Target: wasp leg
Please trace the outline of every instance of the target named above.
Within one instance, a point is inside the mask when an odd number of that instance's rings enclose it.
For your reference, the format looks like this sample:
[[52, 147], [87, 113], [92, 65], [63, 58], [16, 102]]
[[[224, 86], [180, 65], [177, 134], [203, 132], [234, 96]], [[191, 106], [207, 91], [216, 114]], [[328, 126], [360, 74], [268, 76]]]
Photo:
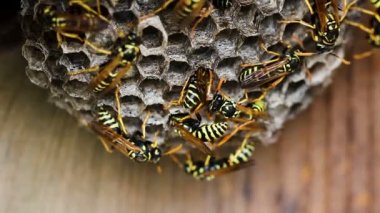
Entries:
[[62, 44], [63, 40], [62, 42], [62, 37], [60, 33], [61, 32], [56, 32], [57, 42], [57, 47], [60, 48]]
[[93, 67], [84, 69], [75, 71], [70, 71], [72, 72], [67, 73], [67, 75], [72, 76], [78, 75], [81, 74], [95, 72], [99, 71], [100, 67], [99, 66], [95, 66]]
[[309, 0], [304, 0], [305, 3], [309, 10], [311, 15], [315, 14], [314, 13], [313, 9]]
[[184, 144], [180, 144], [170, 149], [163, 154], [164, 155], [172, 155], [178, 152], [182, 149], [183, 145]]
[[155, 15], [159, 13], [165, 9], [173, 2], [175, 1], [173, 0], [166, 0], [164, 4], [163, 4], [158, 8], [154, 11], [150, 13], [148, 13], [148, 14], [141, 17], [140, 18], [140, 22]]
[[373, 50], [370, 50], [362, 53], [354, 54], [354, 56], [353, 56], [355, 60], [359, 60], [369, 57], [374, 54]]
[[126, 136], [128, 133], [128, 132], [123, 121], [121, 106], [120, 97], [120, 90], [119, 86], [116, 86], [115, 91], [115, 99], [117, 111], [117, 119], [120, 125], [122, 131]]
[[339, 59], [342, 63], [346, 65], [350, 65], [352, 63], [346, 59], [343, 58], [339, 56], [332, 52], [330, 54]]
[[302, 20], [280, 20], [279, 23], [290, 24], [292, 24], [297, 23], [309, 28], [315, 30], [315, 26], [312, 25]]
[[209, 16], [213, 9], [212, 5], [210, 3], [206, 11], [202, 10], [202, 11], [199, 18], [197, 19], [191, 28], [191, 38], [193, 38], [195, 33], [195, 30], [200, 23], [206, 18]]
[[226, 135], [222, 138], [217, 145], [217, 147], [219, 147], [226, 143], [227, 142], [239, 131], [244, 127], [248, 126], [248, 125], [253, 123], [256, 121], [248, 121], [244, 123], [235, 128], [233, 131]]
[[59, 32], [60, 35], [68, 38], [75, 39], [83, 43], [83, 44], [88, 46], [94, 50], [94, 51], [102, 54], [111, 55], [112, 53], [111, 51], [98, 47], [92, 43], [90, 42], [86, 39], [82, 39], [79, 35], [71, 33], [61, 32]]
[[150, 112], [149, 111], [146, 115], [146, 116], [141, 126], [142, 134], [142, 138], [145, 139], [146, 135], [146, 125], [148, 120], [150, 116]]
[[373, 11], [369, 10], [359, 7], [356, 7], [354, 6], [350, 8], [353, 10], [355, 10], [371, 16], [375, 17], [377, 21], [380, 21], [380, 15]]
[[75, 4], [81, 7], [85, 10], [95, 15], [104, 21], [108, 23], [110, 23], [110, 21], [100, 13], [100, 4], [99, 0], [97, 0], [97, 9], [98, 11], [93, 10], [90, 6], [86, 4], [81, 0], [72, 0], [69, 2], [70, 6], [74, 4]]
[[349, 25], [357, 28], [367, 33], [367, 34], [371, 34], [370, 35], [374, 33], [374, 30], [363, 25], [363, 24], [356, 22], [348, 20], [345, 20], [344, 22]]
[[[339, 20], [339, 22], [341, 22], [345, 19], [347, 15], [349, 10], [351, 9], [358, 8], [358, 11], [360, 11], [369, 15], [371, 15], [375, 17], [379, 22], [380, 20], [380, 16], [378, 14], [368, 10], [358, 7], [354, 7], [353, 5], [357, 3], [357, 0], [355, 0], [351, 2], [347, 5], [347, 4], [346, 0], [344, 2], [344, 8], [345, 8], [343, 12], [343, 14]], [[370, 14], [366, 13], [368, 12], [372, 13]]]
[[278, 57], [282, 55], [278, 53], [273, 51], [268, 50], [267, 47], [265, 47], [264, 43], [260, 42], [260, 48], [262, 49], [267, 53], [275, 56], [279, 56]]
[[174, 100], [170, 102], [166, 107], [165, 105], [165, 110], [167, 110], [171, 108], [173, 106], [177, 106], [181, 104], [182, 104], [185, 94], [185, 91], [189, 82], [190, 78], [188, 78], [185, 83], [181, 91], [180, 96], [178, 99], [179, 100]]
[[99, 137], [100, 142], [101, 142], [105, 149], [108, 153], [113, 153], [113, 147], [108, 140], [102, 137]]

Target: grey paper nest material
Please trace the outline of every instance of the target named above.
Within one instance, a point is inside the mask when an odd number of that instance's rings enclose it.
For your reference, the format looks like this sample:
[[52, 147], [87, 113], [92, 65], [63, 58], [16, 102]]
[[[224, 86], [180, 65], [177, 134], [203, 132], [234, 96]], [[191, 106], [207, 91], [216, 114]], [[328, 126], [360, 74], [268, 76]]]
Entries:
[[[169, 9], [140, 23], [137, 28], [143, 42], [141, 46], [142, 55], [133, 69], [122, 82], [121, 89], [122, 111], [127, 127], [132, 131], [140, 127], [142, 121], [149, 110], [152, 114], [148, 122], [148, 129], [150, 134], [160, 130], [159, 142], [170, 141], [173, 134], [167, 124], [169, 112], [164, 110], [164, 105], [174, 98], [178, 97], [180, 91], [186, 80], [196, 68], [202, 66], [214, 69], [218, 77], [227, 78], [226, 91], [237, 100], [244, 95], [237, 81], [240, 63], [256, 63], [264, 58], [264, 52], [259, 46], [260, 39], [264, 41], [266, 46], [278, 45], [281, 39], [290, 40], [292, 34], [305, 35], [305, 28], [296, 24], [286, 25], [277, 22], [282, 19], [294, 20], [303, 18], [309, 14], [303, 1], [287, 0], [234, 0], [232, 8], [225, 10], [215, 10], [199, 25], [193, 39], [190, 35], [190, 30], [179, 28], [178, 24], [174, 23]], [[26, 72], [31, 81], [39, 86], [50, 90], [51, 95], [50, 100], [76, 117], [89, 116], [96, 105], [106, 105], [115, 109], [113, 94], [95, 99], [87, 88], [91, 78], [89, 74], [70, 77], [65, 75], [68, 70], [74, 70], [100, 64], [110, 59], [106, 55], [97, 54], [77, 42], [64, 41], [61, 48], [57, 47], [54, 33], [43, 32], [41, 27], [33, 19], [37, 2], [32, 0], [22, 0], [23, 29], [27, 39], [23, 47], [23, 54], [28, 62]], [[307, 80], [305, 72], [298, 72], [288, 77], [284, 83], [270, 93], [266, 98], [271, 118], [265, 123], [268, 130], [259, 134], [263, 143], [272, 143], [277, 132], [283, 127], [285, 121], [307, 106], [311, 101], [314, 94], [329, 83], [334, 69], [340, 65], [340, 60], [328, 54], [324, 54], [306, 58], [306, 63], [313, 75], [312, 80]], [[103, 1], [102, 6], [107, 9], [112, 23], [109, 28], [95, 34], [86, 34], [88, 39], [105, 48], [117, 38], [113, 29], [123, 30], [128, 22], [157, 8], [164, 1], [148, 0]], [[335, 51], [337, 55], [343, 55], [342, 43], [346, 34], [344, 26]]]

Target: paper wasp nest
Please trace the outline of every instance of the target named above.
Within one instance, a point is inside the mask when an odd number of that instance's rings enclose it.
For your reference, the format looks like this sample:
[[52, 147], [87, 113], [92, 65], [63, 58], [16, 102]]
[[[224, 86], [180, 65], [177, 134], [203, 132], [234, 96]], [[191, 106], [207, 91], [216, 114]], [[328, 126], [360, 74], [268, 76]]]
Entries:
[[[160, 143], [171, 141], [172, 132], [167, 123], [169, 112], [164, 110], [164, 105], [178, 96], [186, 80], [196, 68], [202, 66], [214, 69], [217, 76], [226, 78], [225, 91], [235, 99], [244, 95], [237, 80], [241, 63], [255, 63], [270, 58], [259, 46], [261, 39], [267, 47], [278, 46], [281, 40], [291, 40], [294, 33], [302, 39], [306, 28], [298, 24], [285, 25], [277, 22], [282, 19], [292, 20], [301, 19], [310, 15], [303, 1], [291, 0], [234, 0], [232, 7], [226, 10], [215, 10], [200, 24], [192, 37], [189, 29], [180, 29], [177, 23], [173, 22], [173, 16], [170, 8], [138, 24], [137, 30], [142, 39], [141, 50], [142, 54], [133, 70], [123, 79], [121, 87], [121, 98], [124, 121], [130, 130], [139, 129], [147, 111], [153, 113], [148, 122], [148, 134], [160, 131]], [[67, 71], [84, 68], [106, 62], [109, 58], [105, 55], [97, 54], [78, 42], [64, 41], [61, 47], [57, 47], [55, 32], [44, 32], [37, 22], [33, 20], [37, 0], [22, 0], [22, 26], [27, 40], [23, 47], [23, 54], [28, 62], [27, 75], [34, 84], [50, 90], [50, 101], [77, 117], [89, 116], [96, 105], [107, 105], [116, 110], [113, 93], [95, 98], [87, 87], [92, 75], [88, 74], [69, 77], [65, 75]], [[277, 132], [283, 127], [285, 121], [307, 106], [317, 91], [326, 86], [329, 82], [334, 69], [340, 65], [341, 61], [332, 55], [324, 54], [306, 58], [306, 65], [314, 76], [308, 81], [304, 70], [291, 75], [266, 97], [270, 119], [265, 122], [267, 130], [258, 134], [263, 143], [272, 143]], [[115, 0], [111, 1], [101, 1], [103, 9], [107, 11], [106, 15], [112, 23], [109, 28], [98, 33], [86, 34], [88, 39], [105, 48], [116, 39], [115, 30], [122, 30], [137, 17], [148, 13], [161, 5], [163, 0]], [[346, 33], [343, 25], [340, 38], [337, 43], [336, 54], [343, 56], [342, 44]], [[55, 4], [62, 8], [60, 1], [51, 1], [50, 4]], [[313, 41], [304, 41], [306, 46]]]

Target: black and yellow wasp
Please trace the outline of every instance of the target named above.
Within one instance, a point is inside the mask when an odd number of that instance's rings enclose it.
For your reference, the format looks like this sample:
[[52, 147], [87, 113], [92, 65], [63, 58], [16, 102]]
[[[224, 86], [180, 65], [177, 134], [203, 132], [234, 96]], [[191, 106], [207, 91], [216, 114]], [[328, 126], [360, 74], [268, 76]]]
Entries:
[[[108, 26], [109, 22], [105, 17], [98, 12], [93, 9], [88, 5], [84, 2], [79, 0], [71, 0], [67, 2], [69, 6], [67, 11], [58, 10], [56, 6], [43, 4], [38, 5], [37, 10], [37, 16], [36, 18], [39, 23], [48, 30], [52, 30], [56, 32], [57, 41], [59, 46], [61, 46], [64, 37], [67, 38], [76, 40], [88, 46], [98, 53], [106, 54], [110, 52], [97, 46], [85, 39], [82, 34], [87, 33], [91, 33], [98, 32], [104, 29]], [[74, 10], [79, 8], [81, 10]]]
[[139, 37], [135, 33], [131, 32], [125, 36], [119, 37], [115, 44], [114, 50], [111, 54], [112, 59], [104, 65], [99, 66], [99, 65], [89, 68], [77, 71], [72, 71], [67, 74], [70, 76], [93, 72], [98, 72], [96, 76], [92, 80], [90, 83], [90, 87], [94, 92], [105, 93], [109, 92], [117, 87], [121, 80], [128, 71], [130, 71], [140, 54], [140, 50], [139, 45], [141, 42]]
[[[208, 111], [212, 113], [214, 112], [218, 112], [226, 118], [231, 119], [235, 121], [247, 121], [239, 119], [245, 116], [242, 115], [248, 115], [250, 119], [254, 118], [255, 117], [266, 115], [264, 111], [260, 111], [255, 108], [251, 106], [244, 106], [243, 103], [250, 102], [248, 98], [246, 92], [246, 98], [243, 99], [238, 102], [233, 101], [233, 100], [221, 91], [222, 84], [223, 84], [225, 80], [224, 79], [220, 79], [219, 83], [213, 97], [208, 106]], [[252, 101], [256, 103], [256, 100]]]
[[227, 122], [217, 122], [209, 124], [205, 124], [201, 125], [201, 118], [199, 114], [196, 113], [197, 119], [193, 119], [188, 113], [178, 113], [176, 114], [171, 114], [169, 117], [169, 124], [175, 128], [179, 135], [189, 142], [193, 144], [199, 150], [206, 154], [212, 155], [212, 152], [208, 146], [203, 142], [213, 142], [217, 140], [223, 136], [226, 132], [228, 130], [229, 126]]
[[183, 87], [178, 100], [171, 101], [166, 108], [173, 106], [183, 105], [183, 107], [190, 110], [190, 111], [195, 113], [201, 109], [206, 103], [208, 94], [210, 93], [213, 80], [213, 72], [211, 69], [200, 67], [194, 73], [194, 74], [189, 77]]
[[269, 91], [274, 88], [284, 80], [286, 76], [297, 71], [301, 70], [303, 62], [302, 57], [313, 56], [315, 53], [302, 52], [300, 46], [294, 46], [292, 47], [287, 47], [282, 55], [274, 52], [268, 51], [273, 54], [277, 55], [277, 57], [271, 60], [262, 63], [254, 64], [242, 64], [241, 66], [243, 67], [239, 75], [239, 81], [242, 88], [257, 89], [264, 90], [261, 96], [258, 100], [262, 99], [266, 94]]
[[88, 124], [91, 129], [99, 135], [100, 139], [104, 146], [107, 151], [110, 152], [115, 149], [123, 154], [135, 162], [139, 162], [158, 163], [163, 155], [168, 155], [177, 152], [182, 146], [178, 146], [163, 153], [161, 149], [158, 145], [156, 141], [153, 142], [145, 139], [145, 128], [148, 116], [144, 121], [142, 125], [142, 132], [136, 130], [131, 136], [129, 136], [123, 126], [125, 125], [120, 125], [119, 121], [108, 111], [103, 108], [104, 107], [99, 107], [96, 111], [96, 119]]
[[[312, 33], [312, 38], [316, 45], [316, 51], [319, 53], [331, 51], [334, 47], [340, 33], [340, 24], [345, 18], [349, 10], [356, 2], [356, 0], [352, 2], [344, 7], [342, 16], [339, 15], [338, 0], [314, 0], [314, 7], [309, 0], [304, 0], [309, 9], [312, 15], [310, 24], [302, 20], [284, 20], [279, 22], [284, 23], [298, 23], [310, 29]], [[349, 63], [343, 59], [342, 58], [342, 62]], [[313, 11], [316, 10], [316, 13]]]
[[211, 180], [218, 176], [242, 169], [253, 165], [255, 161], [251, 158], [255, 149], [255, 143], [247, 141], [250, 137], [246, 136], [241, 145], [241, 146], [227, 157], [218, 159], [210, 156], [207, 156], [206, 160], [202, 161], [193, 161], [190, 154], [187, 154], [187, 160], [183, 166], [186, 173], [192, 176], [196, 179], [201, 180]]
[[[223, 9], [228, 8], [232, 6], [232, 0], [212, 0], [212, 4], [205, 5], [210, 1], [208, 0], [166, 0], [161, 6], [151, 13], [147, 15], [142, 17], [141, 20], [143, 20], [154, 15], [159, 13], [167, 8], [171, 4], [175, 2], [174, 13], [178, 20], [182, 26], [187, 26], [191, 23], [194, 22], [192, 25], [192, 32], [203, 19], [209, 16], [213, 8], [213, 4], [216, 8]], [[197, 21], [197, 17], [200, 17]]]

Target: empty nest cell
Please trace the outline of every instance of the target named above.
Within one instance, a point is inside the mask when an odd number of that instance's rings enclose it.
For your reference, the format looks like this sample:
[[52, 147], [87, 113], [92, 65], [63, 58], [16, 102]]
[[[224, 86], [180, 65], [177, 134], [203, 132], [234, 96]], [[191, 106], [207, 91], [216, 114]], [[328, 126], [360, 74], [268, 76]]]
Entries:
[[142, 59], [138, 62], [137, 66], [140, 73], [143, 77], [153, 77], [160, 78], [162, 73], [163, 71], [164, 73], [164, 69], [166, 66], [166, 62], [164, 56], [160, 55], [148, 55], [150, 56], [145, 56], [141, 58]]

